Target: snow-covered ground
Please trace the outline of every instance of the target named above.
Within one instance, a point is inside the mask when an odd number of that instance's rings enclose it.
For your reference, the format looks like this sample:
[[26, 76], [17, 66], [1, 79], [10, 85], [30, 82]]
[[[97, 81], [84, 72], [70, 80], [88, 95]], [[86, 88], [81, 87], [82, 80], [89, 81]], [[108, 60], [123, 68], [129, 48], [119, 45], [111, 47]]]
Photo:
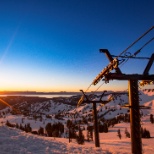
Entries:
[[[131, 142], [130, 138], [126, 138], [124, 132], [124, 131], [126, 127], [130, 133], [129, 125], [131, 124], [127, 123], [120, 123], [111, 128], [110, 126], [108, 133], [100, 133], [100, 147], [98, 148], [95, 147], [94, 141], [87, 142], [87, 141], [82, 145], [78, 145], [74, 139], [71, 143], [69, 143], [68, 138], [60, 138], [46, 137], [30, 134], [32, 133], [27, 133], [22, 131], [15, 128], [11, 128], [4, 126], [1, 123], [0, 130], [0, 153], [3, 154], [130, 154], [131, 152]], [[150, 131], [151, 137], [150, 139], [142, 139], [143, 153], [146, 154], [153, 154], [154, 152], [154, 148], [153, 144], [154, 142], [154, 124], [149, 123], [149, 116], [147, 116], [142, 119], [142, 127], [145, 128]], [[120, 140], [117, 134], [117, 130], [120, 129], [121, 131], [122, 138]]]
[[[47, 123], [55, 123], [59, 121], [65, 124], [67, 120], [72, 117], [64, 116], [62, 120], [58, 120], [53, 117], [47, 119], [45, 115], [42, 116], [42, 120], [38, 119], [35, 120], [21, 114], [19, 115], [13, 115], [9, 112], [3, 115], [2, 112], [9, 109], [6, 108], [1, 110], [0, 127], [0, 154], [131, 154], [131, 139], [126, 137], [124, 132], [126, 128], [130, 133], [130, 123], [121, 123], [117, 124], [113, 127], [109, 127], [109, 133], [99, 133], [100, 139], [100, 147], [96, 149], [94, 141], [89, 142], [85, 141], [84, 145], [79, 145], [74, 139], [70, 144], [68, 138], [59, 138], [47, 137], [36, 135], [30, 134], [32, 133], [27, 133], [18, 129], [5, 126], [7, 119], [11, 123], [16, 124], [16, 123], [25, 125], [29, 123], [33, 131], [37, 130], [41, 127], [45, 128]], [[140, 104], [147, 106], [152, 108], [150, 109], [146, 109], [142, 110], [143, 115], [144, 115], [141, 119], [142, 128], [145, 128], [150, 131], [151, 138], [147, 139], [142, 139], [143, 154], [154, 154], [154, 145], [153, 147], [154, 139], [154, 124], [150, 124], [150, 114], [154, 114], [154, 90], [149, 91], [148, 90], [141, 92], [140, 99]], [[109, 108], [113, 108], [117, 109], [113, 112], [110, 112], [104, 116], [107, 119], [114, 117], [119, 113], [124, 113], [128, 110], [124, 108], [119, 109], [119, 103], [128, 103], [128, 95], [117, 96], [117, 99], [102, 107], [98, 104], [97, 109], [100, 115], [105, 112], [106, 112], [105, 107]], [[44, 113], [51, 114], [68, 109], [68, 104], [66, 107], [61, 103], [56, 103], [54, 107], [51, 101], [40, 104], [35, 104], [33, 108], [31, 106], [31, 112], [35, 112], [32, 109], [36, 111], [40, 111]], [[78, 115], [87, 115], [91, 113], [91, 108], [92, 108], [91, 104], [87, 104], [76, 108], [70, 108], [68, 113], [72, 114], [74, 113], [78, 113]], [[117, 130], [120, 129], [122, 137], [120, 140], [117, 134]], [[47, 110], [43, 110], [42, 107], [48, 106]], [[86, 139], [86, 129], [84, 133]], [[45, 106], [40, 105], [45, 105]]]

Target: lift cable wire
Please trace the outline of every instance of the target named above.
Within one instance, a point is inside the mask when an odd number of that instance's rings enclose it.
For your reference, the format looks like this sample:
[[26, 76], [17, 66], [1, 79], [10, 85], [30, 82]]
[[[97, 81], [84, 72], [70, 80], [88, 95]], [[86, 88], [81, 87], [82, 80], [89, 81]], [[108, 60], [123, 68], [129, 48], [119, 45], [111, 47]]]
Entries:
[[122, 55], [135, 44], [140, 40], [147, 34], [152, 30], [154, 29], [154, 26], [151, 27], [151, 28], [142, 35], [130, 45], [122, 52], [118, 55], [120, 56], [115, 57], [117, 58]]
[[[116, 69], [117, 71], [119, 64], [118, 65], [119, 60], [118, 62], [118, 57], [125, 53], [128, 54], [125, 52], [129, 49], [142, 38], [151, 31], [154, 27], [154, 26], [152, 27], [146, 32], [141, 36], [134, 42], [129, 46], [122, 52], [121, 53], [120, 55], [115, 58], [109, 61], [111, 62], [99, 73], [93, 81], [92, 84], [95, 85], [104, 77], [104, 75], [109, 73], [114, 69]], [[134, 53], [137, 54], [137, 53], [138, 52]], [[118, 71], [119, 73], [119, 70]]]
[[[103, 82], [96, 90], [92, 92], [94, 94], [98, 91], [105, 82]], [[87, 92], [90, 88], [92, 85], [91, 83], [88, 88], [87, 88], [85, 92]]]
[[96, 93], [101, 87], [105, 82], [104, 82], [92, 93]]
[[[147, 57], [138, 57], [130, 56], [128, 57], [124, 56], [120, 56], [118, 57], [123, 58], [121, 61], [125, 61], [124, 57], [125, 58], [127, 58], [138, 59], [145, 60], [143, 59], [148, 60], [151, 58]], [[116, 57], [118, 56], [112, 55], [110, 56], [115, 57]], [[121, 64], [123, 62], [119, 63]]]
[[[131, 101], [130, 104], [130, 112], [131, 130], [131, 139], [132, 153], [142, 153], [142, 148], [141, 131], [141, 127], [140, 122], [141, 124], [140, 114], [139, 110], [140, 111], [139, 101], [138, 87], [139, 89], [138, 84], [136, 81], [137, 80], [132, 80], [131, 82], [130, 80], [129, 91], [129, 97]], [[123, 51], [120, 55], [113, 59], [107, 67], [101, 72], [87, 89], [88, 91], [92, 84], [96, 85], [105, 75], [110, 73], [113, 69], [117, 69], [118, 67], [118, 57], [121, 56], [126, 53], [127, 50], [129, 49], [142, 38], [154, 28], [154, 26], [152, 27], [140, 37]], [[96, 103], [93, 103], [94, 122], [95, 144], [96, 147], [100, 147], [99, 139], [99, 135], [97, 121], [97, 116]], [[87, 97], [83, 92], [83, 96], [81, 98], [78, 103], [78, 107], [84, 100], [84, 97], [88, 98]], [[139, 50], [135, 52], [134, 55], [135, 56], [141, 51]], [[117, 70], [115, 71], [119, 72]], [[128, 61], [129, 57], [127, 60]], [[103, 96], [104, 92], [102, 95]]]
[[[122, 67], [130, 58], [143, 59], [148, 59], [148, 60], [151, 58], [147, 57], [136, 57], [136, 55], [140, 53], [142, 49], [146, 46], [151, 42], [154, 40], [154, 37], [152, 38], [147, 42], [138, 50], [137, 50], [132, 56], [130, 52], [128, 52], [126, 53], [131, 55], [119, 56], [117, 57], [128, 58], [125, 60], [124, 58], [120, 64]], [[93, 92], [96, 93], [98, 91], [105, 82], [104, 82]], [[89, 87], [90, 88], [92, 84], [87, 88], [86, 92], [88, 89], [89, 91]], [[116, 57], [118, 56], [111, 55], [111, 56]]]
[[147, 45], [154, 40], [154, 37], [152, 38], [142, 46], [139, 50], [134, 53], [134, 57], [135, 56]]
[[87, 92], [90, 88], [92, 86], [92, 82], [88, 87], [85, 92]]
[[[142, 35], [130, 45], [122, 52], [118, 55], [120, 56], [114, 56], [116, 60], [117, 59], [120, 57], [125, 58], [128, 58], [126, 60], [124, 59], [123, 60], [120, 64], [124, 65], [129, 59], [130, 58], [136, 58], [136, 56], [139, 52], [140, 53], [141, 50], [147, 45], [154, 40], [154, 37], [152, 38], [147, 42], [138, 50], [137, 50], [132, 56], [130, 52], [127, 53], [130, 53], [130, 56], [125, 55], [123, 56], [121, 55], [125, 54], [128, 49], [129, 49], [140, 40], [153, 29], [154, 29], [154, 26], [151, 27], [151, 28]], [[142, 59], [140, 57], [137, 59]], [[147, 60], [147, 57], [146, 58]]]
[[[136, 57], [136, 55], [140, 53], [142, 49], [154, 40], [154, 37], [152, 38], [148, 41], [139, 49], [138, 49], [132, 56], [130, 52], [128, 52], [126, 53], [130, 55], [120, 56], [118, 57], [123, 58], [121, 63], [119, 65], [123, 64], [122, 65], [122, 66], [131, 58], [144, 60], [142, 59], [148, 59], [148, 60], [151, 58], [147, 57]], [[114, 57], [117, 57], [113, 55], [111, 55]], [[123, 59], [126, 58], [128, 59]]]
[[[125, 52], [129, 49], [140, 40], [152, 30], [154, 29], [154, 26], [151, 27], [151, 28], [142, 35], [130, 45], [122, 52], [118, 55], [120, 56], [116, 56], [115, 59], [117, 59], [125, 53], [127, 53]], [[142, 49], [153, 40], [154, 40], [154, 38], [153, 38], [150, 40], [139, 49], [141, 50]], [[89, 90], [93, 83], [93, 81], [88, 87], [86, 90], [86, 92]], [[139, 50], [135, 52], [134, 55], [136, 56], [140, 51]], [[95, 90], [97, 91], [104, 83]], [[122, 64], [124, 61], [121, 63]]]

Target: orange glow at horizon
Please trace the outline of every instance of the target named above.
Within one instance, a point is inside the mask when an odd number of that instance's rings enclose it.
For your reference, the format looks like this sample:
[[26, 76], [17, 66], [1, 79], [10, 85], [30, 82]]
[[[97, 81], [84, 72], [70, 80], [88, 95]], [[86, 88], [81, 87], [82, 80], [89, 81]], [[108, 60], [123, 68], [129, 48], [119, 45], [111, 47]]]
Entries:
[[13, 107], [5, 101], [1, 99], [0, 98], [0, 102], [10, 107], [11, 108]]

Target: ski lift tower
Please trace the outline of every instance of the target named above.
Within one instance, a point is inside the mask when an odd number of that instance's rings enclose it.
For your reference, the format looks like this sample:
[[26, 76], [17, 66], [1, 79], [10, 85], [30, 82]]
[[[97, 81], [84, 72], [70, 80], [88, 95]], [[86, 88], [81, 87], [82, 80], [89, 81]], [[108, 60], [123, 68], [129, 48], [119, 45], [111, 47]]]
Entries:
[[[139, 113], [140, 108], [146, 108], [143, 106], [139, 106], [139, 101], [138, 82], [140, 80], [142, 80], [141, 84], [143, 85], [149, 83], [153, 83], [154, 79], [154, 74], [149, 75], [149, 71], [151, 67], [154, 60], [154, 52], [151, 56], [151, 58], [149, 58], [149, 61], [143, 73], [144, 74], [123, 74], [119, 68], [119, 62], [118, 58], [113, 58], [107, 49], [100, 49], [100, 52], [105, 53], [110, 62], [108, 66], [103, 69], [93, 81], [92, 84], [95, 85], [102, 79], [103, 80], [107, 83], [111, 80], [126, 80], [128, 81], [129, 99], [129, 106], [128, 106], [130, 109], [130, 120], [131, 136], [131, 140], [132, 154], [142, 154], [142, 146], [141, 135], [140, 116], [140, 111]], [[115, 69], [115, 73], [110, 72]], [[136, 53], [139, 52], [138, 50]]]
[[[94, 127], [94, 130], [95, 144], [96, 147], [100, 147], [99, 134], [98, 126], [97, 113], [96, 104], [99, 103], [103, 104], [103, 105], [108, 103], [113, 100], [113, 96], [112, 95], [107, 99], [109, 100], [102, 100], [102, 99], [104, 95], [107, 91], [104, 91], [101, 96], [98, 100], [95, 100], [91, 99], [92, 95], [89, 96], [89, 97], [82, 91], [84, 90], [80, 90], [83, 94], [79, 101], [78, 102], [77, 106], [79, 106], [83, 103], [88, 103], [88, 104], [92, 103], [93, 105], [93, 119], [94, 125], [93, 123]], [[109, 95], [108, 93], [107, 95]]]

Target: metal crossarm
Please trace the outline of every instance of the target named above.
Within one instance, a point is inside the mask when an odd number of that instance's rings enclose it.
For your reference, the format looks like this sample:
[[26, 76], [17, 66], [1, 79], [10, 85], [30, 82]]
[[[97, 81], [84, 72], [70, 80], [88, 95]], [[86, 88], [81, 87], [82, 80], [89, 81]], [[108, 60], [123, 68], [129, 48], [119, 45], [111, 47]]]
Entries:
[[96, 104], [99, 103], [105, 104], [110, 102], [113, 98], [113, 96], [109, 97], [109, 99], [107, 100], [102, 100], [102, 98], [105, 94], [107, 91], [104, 91], [100, 97], [99, 100], [93, 100], [86, 95], [83, 90], [80, 90], [83, 94], [78, 103], [77, 106], [79, 106], [83, 103], [92, 103], [93, 105], [93, 115], [94, 127], [95, 141], [95, 145], [96, 147], [100, 147], [99, 137], [98, 126], [97, 113]]
[[78, 107], [82, 104], [85, 103], [89, 103], [87, 104], [92, 103], [97, 103], [106, 104], [113, 100], [114, 99], [114, 95], [111, 93], [105, 94], [108, 95], [112, 95], [106, 100], [102, 100], [102, 98], [106, 95], [104, 94], [108, 91], [104, 91], [98, 100], [92, 100], [85, 94], [83, 90], [80, 90], [83, 94], [77, 104], [77, 108]]

